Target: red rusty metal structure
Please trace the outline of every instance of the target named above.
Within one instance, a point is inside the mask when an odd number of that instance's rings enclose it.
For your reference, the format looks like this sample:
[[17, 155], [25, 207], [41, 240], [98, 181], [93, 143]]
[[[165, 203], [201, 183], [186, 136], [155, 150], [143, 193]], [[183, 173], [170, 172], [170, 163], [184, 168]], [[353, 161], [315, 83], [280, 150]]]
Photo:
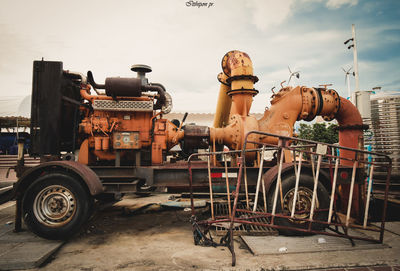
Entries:
[[[215, 246], [219, 245], [228, 246], [232, 254], [232, 266], [237, 262], [234, 250], [233, 234], [234, 228], [241, 224], [274, 228], [283, 233], [291, 235], [298, 233], [319, 234], [348, 238], [354, 246], [353, 239], [382, 243], [384, 235], [386, 212], [392, 164], [390, 157], [382, 154], [346, 147], [290, 137], [280, 136], [257, 131], [250, 131], [246, 136], [243, 148], [240, 152], [238, 173], [235, 190], [230, 192], [228, 182], [226, 195], [229, 212], [229, 216], [214, 216], [213, 207], [213, 182], [210, 176], [210, 190], [211, 218], [204, 220], [198, 221], [193, 203], [192, 174], [192, 168], [190, 162], [194, 157], [220, 155], [227, 156], [238, 155], [239, 152], [213, 152], [201, 154], [194, 154], [190, 157], [188, 166], [192, 208], [192, 221], [195, 243], [200, 245]], [[388, 173], [386, 180], [384, 204], [380, 221], [381, 225], [379, 229], [369, 225], [370, 216], [369, 211], [371, 200], [371, 192], [375, 167], [383, 167]], [[261, 156], [258, 179], [254, 198], [249, 198], [246, 176], [246, 152], [259, 152]], [[275, 177], [272, 191], [266, 188], [270, 186], [271, 170], [265, 172], [263, 167], [264, 153], [267, 149], [277, 151], [278, 156], [276, 161], [277, 173]], [[222, 224], [230, 223], [229, 230], [219, 243], [215, 243], [211, 236], [207, 237], [211, 227]], [[366, 197], [357, 201], [363, 211], [358, 217], [352, 218], [352, 210], [354, 206], [353, 197], [360, 192], [353, 189], [358, 185]], [[252, 134], [274, 137], [278, 140], [278, 145], [252, 141]], [[324, 168], [330, 171], [330, 184], [328, 192], [319, 182], [319, 176]], [[371, 231], [379, 233], [379, 240], [361, 234], [349, 233], [350, 228], [356, 229], [360, 231]], [[343, 185], [351, 186], [347, 200], [343, 201], [337, 200]], [[284, 151], [292, 151], [294, 159], [292, 163], [284, 163]], [[343, 178], [338, 175], [339, 168], [345, 168], [351, 177]], [[377, 164], [366, 158], [368, 155], [386, 162]], [[246, 203], [247, 209], [237, 209], [241, 197]], [[247, 149], [246, 146], [263, 146], [259, 149]], [[259, 218], [266, 218], [270, 221], [266, 223], [259, 222]], [[284, 168], [289, 168], [292, 174], [286, 174]], [[312, 168], [312, 175], [303, 169]], [[263, 202], [259, 203], [259, 193], [262, 194]], [[367, 171], [367, 175], [359, 176], [362, 171]], [[237, 217], [238, 212], [248, 215]], [[261, 207], [263, 211], [256, 211], [257, 206]], [[345, 150], [347, 157], [341, 155]], [[214, 171], [210, 168], [210, 174]], [[245, 197], [241, 196], [244, 191]]]

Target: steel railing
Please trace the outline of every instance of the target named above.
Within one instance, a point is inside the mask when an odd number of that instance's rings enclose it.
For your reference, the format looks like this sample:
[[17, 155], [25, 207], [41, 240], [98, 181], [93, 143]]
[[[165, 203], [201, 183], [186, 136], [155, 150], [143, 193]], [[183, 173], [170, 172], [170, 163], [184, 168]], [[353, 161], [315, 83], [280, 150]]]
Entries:
[[[378, 153], [296, 138], [282, 136], [256, 131], [251, 131], [246, 135], [243, 149], [237, 151], [200, 153], [191, 155], [188, 160], [189, 180], [192, 209], [192, 222], [197, 238], [205, 238], [203, 244], [228, 246], [232, 254], [232, 266], [236, 261], [233, 243], [233, 230], [236, 224], [248, 224], [258, 226], [265, 226], [281, 230], [335, 236], [349, 239], [354, 246], [353, 239], [382, 243], [383, 239], [392, 162], [389, 156]], [[206, 220], [197, 221], [193, 201], [193, 178], [191, 160], [200, 156], [206, 156], [208, 163], [208, 178], [210, 198], [211, 218]], [[229, 210], [228, 216], [215, 216], [213, 195], [210, 158], [222, 154], [227, 186], [226, 196]], [[385, 168], [387, 173], [384, 201], [381, 220], [380, 228], [369, 227], [369, 216], [371, 197], [372, 183], [374, 179], [374, 170], [377, 166]], [[254, 151], [259, 157], [256, 164], [259, 170], [255, 187], [250, 187], [247, 178], [246, 167], [246, 155]], [[284, 201], [288, 193], [283, 196], [282, 182], [292, 167], [295, 179], [291, 201], [285, 206]], [[219, 244], [213, 241], [211, 235], [206, 236], [212, 226], [221, 223], [229, 223], [229, 231], [221, 240]], [[321, 208], [321, 198], [318, 199], [322, 176], [322, 171], [329, 175], [330, 191], [327, 195], [319, 195], [328, 197], [329, 207]], [[229, 185], [227, 159], [230, 155], [231, 160], [238, 162], [236, 187], [235, 191], [230, 192]], [[264, 153], [271, 150], [277, 152], [276, 162], [273, 169], [264, 166]], [[271, 144], [249, 140], [249, 135], [255, 134], [264, 137], [275, 137], [277, 144]], [[277, 170], [276, 176], [272, 175], [275, 185], [270, 185], [270, 191], [266, 191], [265, 172], [272, 169]], [[351, 228], [366, 231], [379, 232], [379, 239], [347, 232]], [[312, 174], [312, 187], [305, 192], [302, 182], [305, 174], [310, 174], [309, 169]], [[237, 209], [239, 199], [240, 189], [244, 190], [246, 209]], [[338, 171], [347, 173], [351, 172], [350, 183], [342, 181]], [[342, 196], [340, 211], [336, 206], [339, 200], [336, 198], [345, 191], [348, 195], [347, 202]], [[256, 211], [259, 204], [260, 193], [262, 193], [262, 212]], [[305, 197], [308, 208], [296, 208], [303, 203]], [[254, 221], [259, 218], [268, 218], [269, 223]], [[356, 221], [352, 217], [355, 208], [359, 213]], [[251, 199], [250, 188], [255, 189], [254, 198]], [[246, 216], [237, 217], [236, 212], [246, 213]], [[379, 165], [374, 164], [374, 160], [380, 160]], [[301, 187], [303, 195], [298, 194]], [[370, 156], [381, 159], [370, 159]], [[337, 192], [340, 185], [341, 193]], [[249, 145], [253, 149], [246, 149]]]

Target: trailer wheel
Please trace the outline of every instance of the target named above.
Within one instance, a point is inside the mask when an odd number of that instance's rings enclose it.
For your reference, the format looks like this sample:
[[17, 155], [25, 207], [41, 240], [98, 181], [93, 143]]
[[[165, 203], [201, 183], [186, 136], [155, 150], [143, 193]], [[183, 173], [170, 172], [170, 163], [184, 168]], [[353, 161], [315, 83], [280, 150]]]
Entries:
[[[299, 183], [297, 201], [294, 218], [309, 219], [310, 215], [314, 182], [313, 177], [308, 175], [302, 175]], [[283, 204], [281, 202], [279, 189], [278, 192], [278, 196], [276, 208], [276, 214], [283, 214], [289, 216], [291, 215], [292, 206], [294, 198], [295, 186], [296, 178], [294, 174], [292, 174], [282, 178], [282, 194]], [[316, 209], [323, 210], [329, 208], [330, 198], [329, 194], [325, 187], [319, 182], [317, 188], [317, 196], [314, 209], [314, 220], [327, 221], [328, 211], [321, 211], [315, 212]], [[291, 219], [275, 217], [274, 221], [276, 225], [294, 227], [304, 229], [308, 228], [308, 222]], [[280, 234], [292, 236], [295, 235], [306, 235], [308, 234], [300, 231], [284, 229], [278, 229]], [[273, 204], [273, 200], [276, 186], [272, 186], [268, 195], [268, 199], [269, 210], [272, 210]], [[322, 224], [313, 223], [312, 230], [322, 230], [327, 226]], [[282, 209], [282, 205], [283, 205], [283, 212]]]
[[62, 173], [50, 173], [40, 177], [29, 186], [25, 193], [23, 200], [23, 217], [26, 224], [30, 230], [39, 236], [49, 239], [66, 239], [78, 232], [83, 224], [88, 220], [91, 213], [91, 206], [93, 206], [93, 199], [79, 181], [69, 175]]

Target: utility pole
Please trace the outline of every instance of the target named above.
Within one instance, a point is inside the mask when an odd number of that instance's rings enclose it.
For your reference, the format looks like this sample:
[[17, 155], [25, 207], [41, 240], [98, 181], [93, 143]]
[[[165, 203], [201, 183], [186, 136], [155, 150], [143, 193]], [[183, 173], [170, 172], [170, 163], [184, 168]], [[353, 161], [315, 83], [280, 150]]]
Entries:
[[355, 77], [355, 91], [358, 91], [359, 89], [359, 76], [358, 67], [357, 50], [356, 35], [355, 26], [356, 25], [352, 24], [352, 29], [353, 47], [354, 67]]
[[[352, 24], [352, 38], [349, 39], [344, 42], [345, 45], [351, 41], [352, 41], [352, 44], [351, 44], [346, 48], [349, 49], [353, 48], [353, 53], [354, 63], [353, 68], [354, 66], [355, 85], [355, 92], [359, 91], [359, 78], [358, 65], [357, 50], [356, 35], [355, 26], [356, 25]], [[352, 103], [356, 103], [355, 98], [356, 97], [350, 97], [350, 99], [354, 102]]]

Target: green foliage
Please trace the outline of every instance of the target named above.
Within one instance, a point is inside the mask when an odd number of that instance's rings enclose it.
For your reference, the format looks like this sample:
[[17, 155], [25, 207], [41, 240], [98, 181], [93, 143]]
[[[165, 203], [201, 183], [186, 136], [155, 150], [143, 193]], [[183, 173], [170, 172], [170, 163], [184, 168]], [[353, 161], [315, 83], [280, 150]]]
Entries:
[[312, 125], [308, 124], [300, 123], [298, 137], [304, 139], [316, 141], [333, 144], [338, 142], [339, 141], [338, 136], [338, 132], [336, 128], [338, 126], [335, 124], [329, 124], [327, 127], [326, 123], [316, 123]]

